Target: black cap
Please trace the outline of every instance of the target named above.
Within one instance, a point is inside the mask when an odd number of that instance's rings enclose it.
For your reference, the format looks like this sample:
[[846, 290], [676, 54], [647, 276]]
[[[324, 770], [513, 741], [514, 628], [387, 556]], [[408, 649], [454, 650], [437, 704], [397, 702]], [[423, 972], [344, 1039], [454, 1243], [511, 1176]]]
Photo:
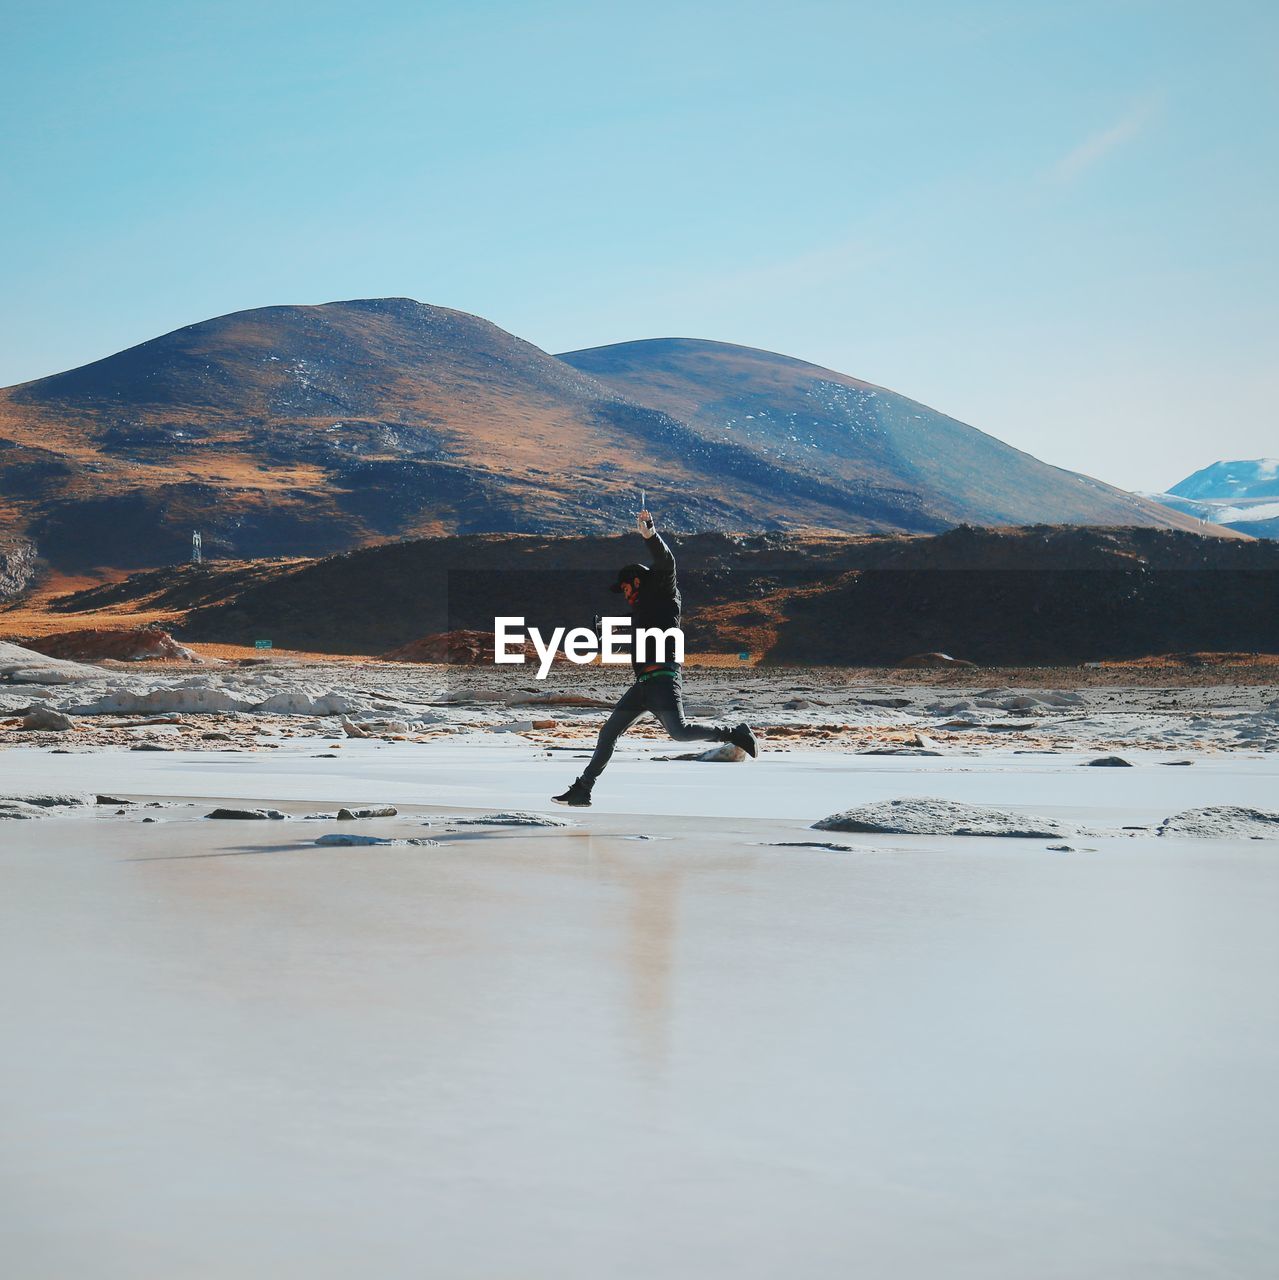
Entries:
[[622, 590], [622, 584], [637, 578], [642, 579], [649, 573], [649, 566], [633, 563], [624, 566], [618, 571], [617, 580], [610, 588], [611, 592], [620, 594]]

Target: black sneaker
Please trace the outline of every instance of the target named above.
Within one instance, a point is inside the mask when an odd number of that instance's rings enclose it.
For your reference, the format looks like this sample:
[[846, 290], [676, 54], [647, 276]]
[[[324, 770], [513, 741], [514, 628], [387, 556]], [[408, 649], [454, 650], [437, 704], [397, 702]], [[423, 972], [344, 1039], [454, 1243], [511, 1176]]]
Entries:
[[731, 731], [730, 742], [744, 751], [753, 758], [758, 756], [758, 742], [755, 734], [748, 724], [743, 723], [738, 725]]
[[591, 792], [589, 787], [583, 785], [582, 780], [578, 779], [562, 794], [552, 798], [554, 803], [572, 807], [591, 807]]

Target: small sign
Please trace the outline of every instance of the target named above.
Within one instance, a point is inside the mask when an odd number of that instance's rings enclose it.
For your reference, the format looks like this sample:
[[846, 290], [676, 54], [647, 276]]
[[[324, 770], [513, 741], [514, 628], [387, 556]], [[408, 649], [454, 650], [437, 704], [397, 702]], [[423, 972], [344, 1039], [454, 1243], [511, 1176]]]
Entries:
[[272, 641], [260, 639], [255, 641], [255, 649], [272, 649]]
[[749, 661], [751, 656], [749, 652], [745, 651], [742, 651], [738, 653], [739, 660], [745, 661]]

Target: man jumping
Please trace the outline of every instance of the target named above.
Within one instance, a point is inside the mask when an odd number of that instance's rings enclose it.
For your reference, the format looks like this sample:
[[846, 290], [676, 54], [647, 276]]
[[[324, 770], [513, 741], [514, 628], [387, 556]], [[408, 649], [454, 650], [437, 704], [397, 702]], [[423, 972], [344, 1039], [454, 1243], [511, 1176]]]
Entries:
[[[734, 727], [687, 721], [682, 703], [682, 674], [679, 662], [667, 661], [641, 664], [636, 653], [631, 660], [636, 679], [619, 700], [601, 730], [593, 756], [582, 775], [563, 794], [553, 797], [554, 802], [575, 807], [589, 807], [593, 785], [608, 763], [617, 740], [646, 712], [651, 713], [675, 741], [707, 740], [731, 743], [755, 758], [758, 750], [756, 735], [745, 722]], [[653, 556], [653, 566], [631, 563], [621, 568], [611, 591], [622, 594], [633, 614], [633, 633], [642, 628], [656, 628], [664, 631], [680, 625], [682, 603], [676, 580], [676, 565], [669, 547], [657, 533], [651, 513], [645, 509], [638, 514], [638, 528]]]

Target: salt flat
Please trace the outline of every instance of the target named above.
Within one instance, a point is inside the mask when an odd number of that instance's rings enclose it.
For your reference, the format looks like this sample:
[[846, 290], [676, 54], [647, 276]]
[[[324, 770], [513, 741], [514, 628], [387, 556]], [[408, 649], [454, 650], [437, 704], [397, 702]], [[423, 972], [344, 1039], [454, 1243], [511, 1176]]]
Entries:
[[[761, 761], [719, 766], [657, 759], [682, 750], [669, 742], [626, 738], [595, 792], [591, 816], [603, 813], [687, 817], [813, 820], [854, 803], [905, 794], [934, 795], [988, 804], [1125, 813], [1135, 822], [1153, 820], [1193, 805], [1230, 804], [1275, 805], [1279, 756], [1273, 753], [1124, 750], [1124, 758], [1140, 767], [1117, 769], [1083, 768], [1096, 752], [1024, 753], [1014, 749], [952, 752], [940, 757], [876, 756], [817, 751], [764, 752]], [[582, 769], [590, 747], [545, 749], [515, 735], [473, 734], [427, 744], [350, 740], [338, 752], [326, 753], [324, 739], [274, 740], [273, 751], [169, 751], [154, 753], [101, 748], [67, 755], [18, 748], [0, 754], [0, 794], [51, 789], [156, 797], [234, 798], [260, 801], [338, 803], [365, 801], [481, 809], [530, 808], [566, 813], [547, 802]], [[1175, 760], [1194, 760], [1190, 769], [1172, 766]]]
[[[889, 758], [800, 751], [729, 766], [650, 761], [667, 747], [626, 745], [585, 814], [554, 809], [544, 799], [576, 771], [574, 754], [479, 734], [431, 744], [351, 742], [325, 760], [311, 739], [257, 754], [5, 751], [2, 790], [96, 790], [184, 802], [0, 824], [0, 944], [8, 1050], [0, 1061], [4, 1247], [13, 1275], [570, 1277], [981, 1276], [1269, 1276], [1279, 1234], [1275, 1200], [1279, 848], [1274, 841], [1168, 839], [1131, 831], [1193, 804], [1273, 804], [1277, 757], [1225, 752], [1168, 768], [1168, 752], [1130, 753], [1133, 769], [1081, 768], [1085, 754]], [[807, 824], [852, 803], [928, 794], [1051, 814], [1091, 832], [1053, 853], [1049, 841], [824, 834]], [[345, 830], [438, 838], [438, 847], [316, 848], [331, 823], [206, 821], [212, 798], [271, 801], [295, 813], [356, 801], [395, 801], [401, 816], [342, 825]], [[568, 829], [453, 827], [446, 815], [517, 807], [569, 817]], [[847, 843], [848, 853], [772, 843], [804, 839]]]

